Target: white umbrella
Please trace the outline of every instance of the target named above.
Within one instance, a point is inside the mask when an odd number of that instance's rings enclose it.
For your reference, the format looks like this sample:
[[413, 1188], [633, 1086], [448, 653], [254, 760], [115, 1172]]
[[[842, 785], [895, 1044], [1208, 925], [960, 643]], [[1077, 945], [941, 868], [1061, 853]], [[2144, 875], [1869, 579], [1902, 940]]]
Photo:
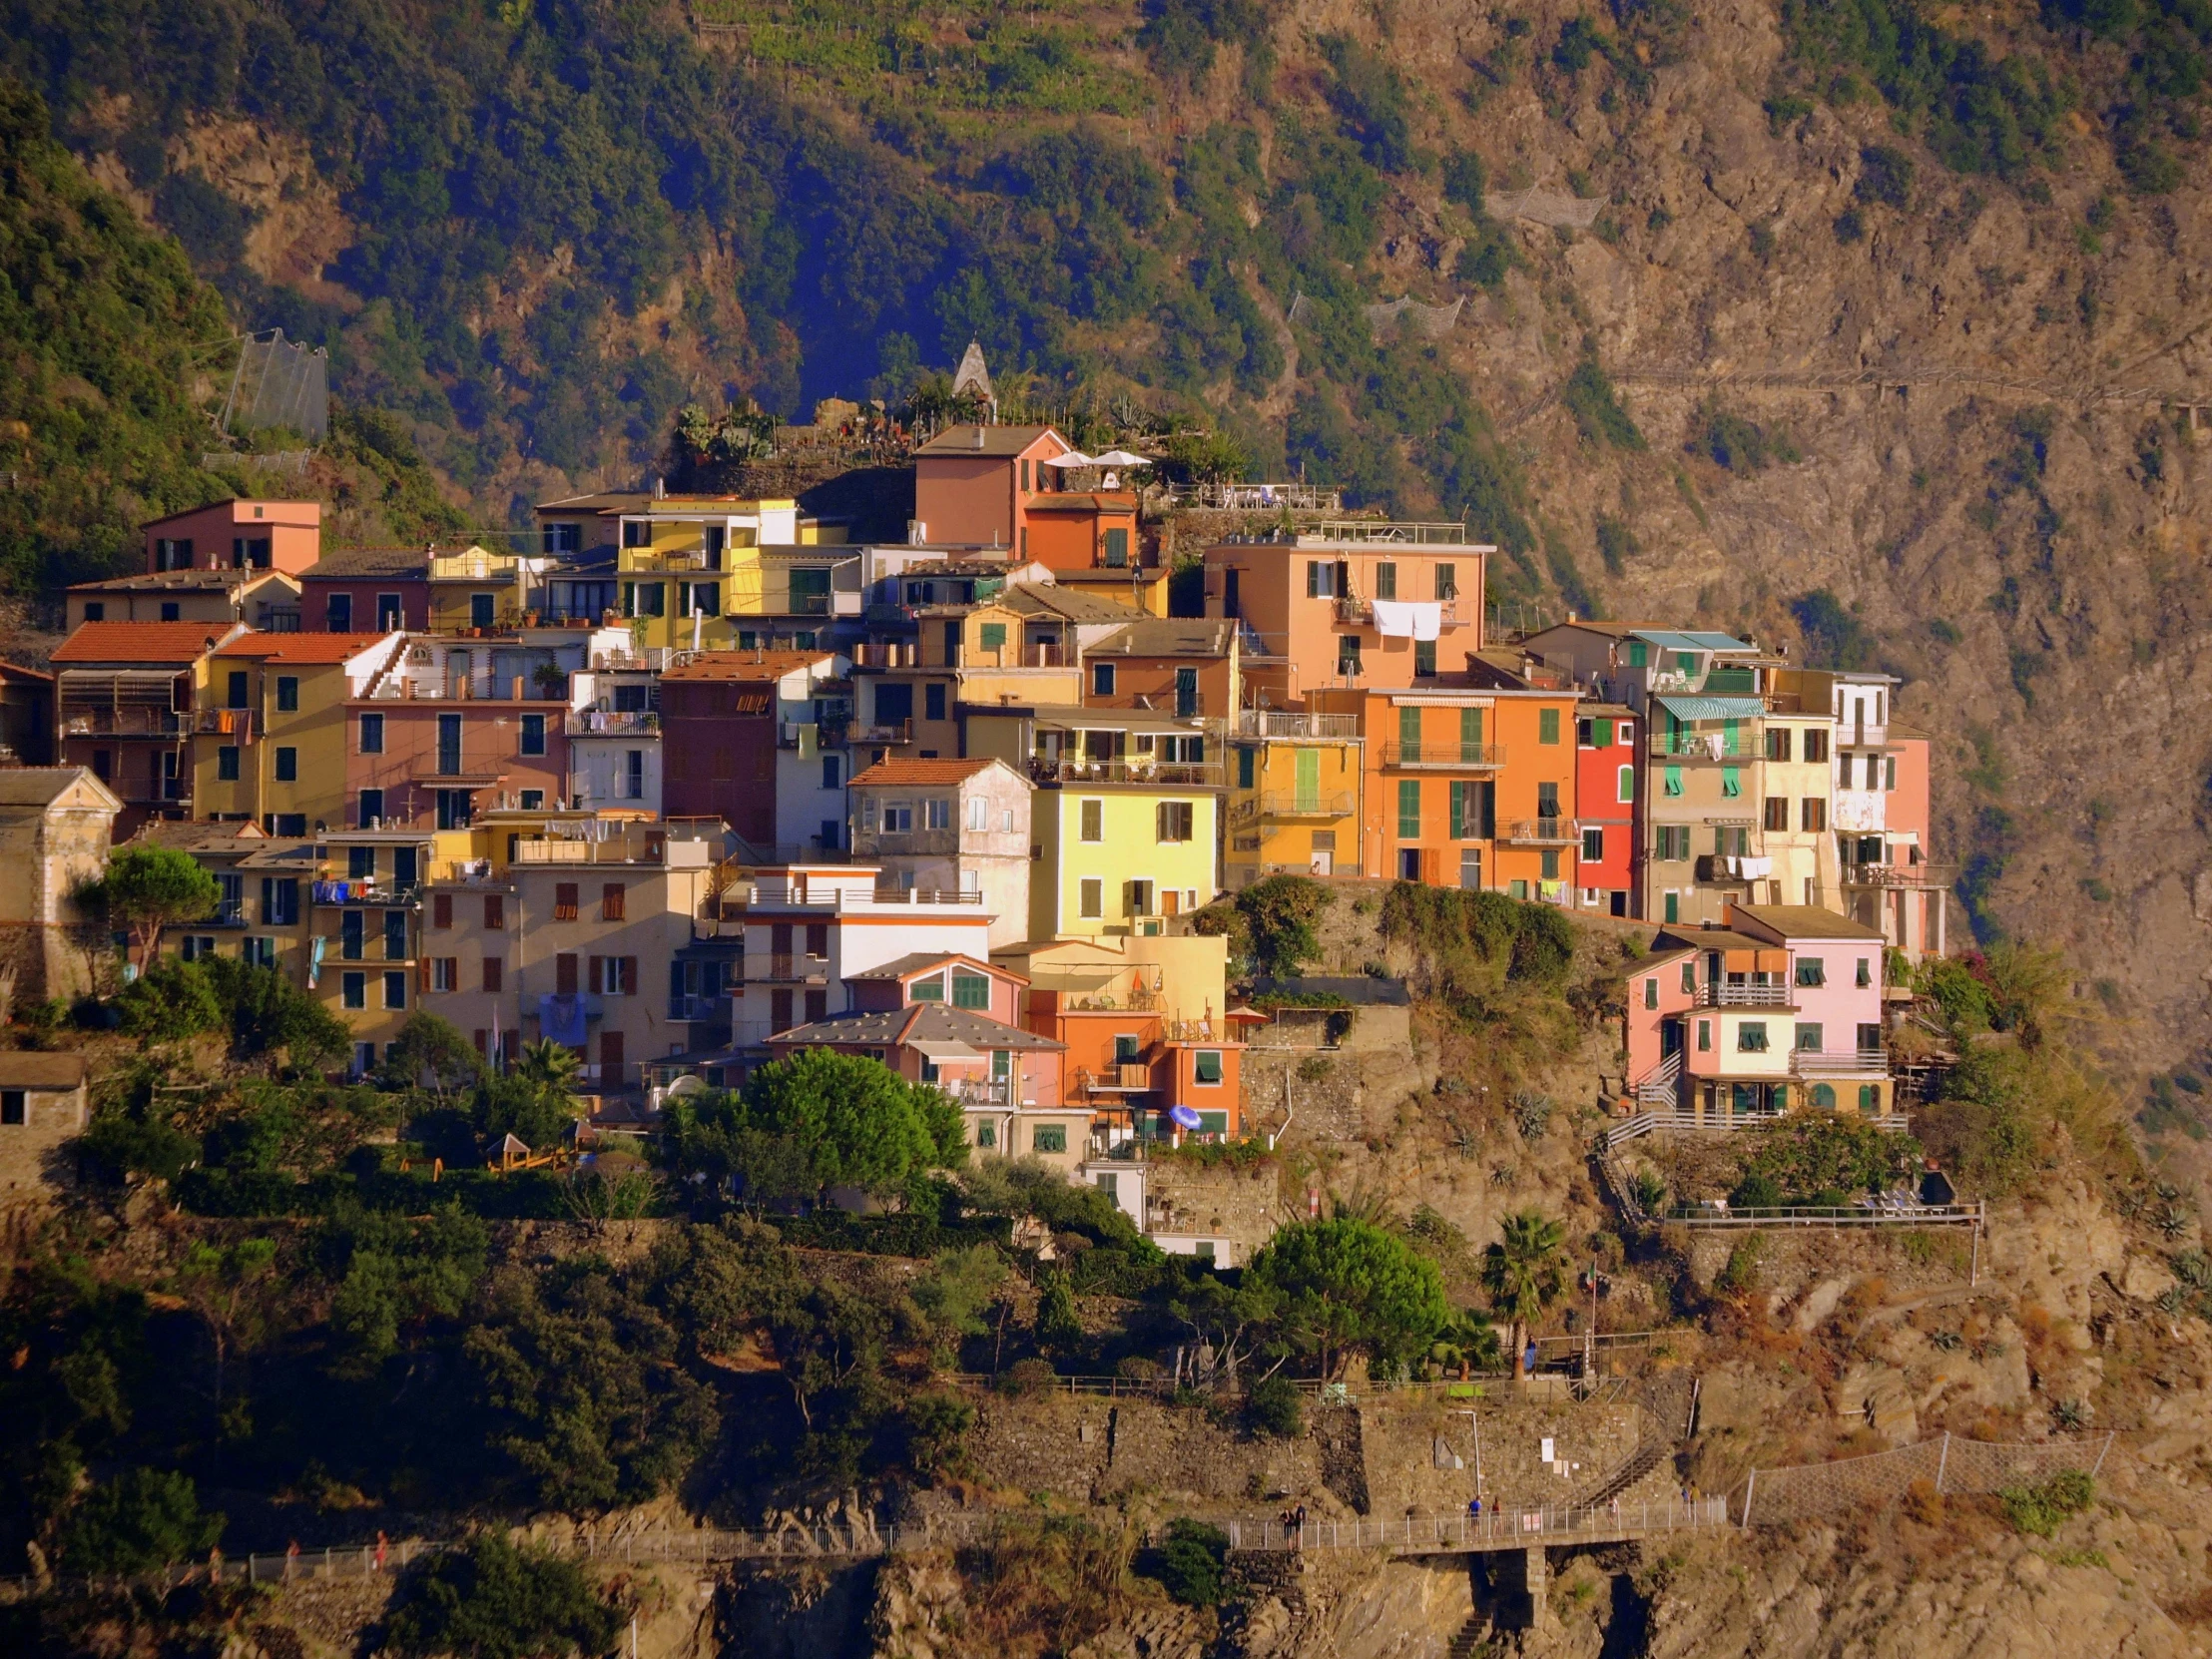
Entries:
[[1092, 464], [1115, 467], [1149, 466], [1155, 464], [1152, 459], [1123, 449], [1115, 449], [1093, 458]]
[[1040, 464], [1057, 468], [1074, 468], [1091, 466], [1099, 463], [1078, 450], [1072, 450], [1064, 454], [1043, 459]]

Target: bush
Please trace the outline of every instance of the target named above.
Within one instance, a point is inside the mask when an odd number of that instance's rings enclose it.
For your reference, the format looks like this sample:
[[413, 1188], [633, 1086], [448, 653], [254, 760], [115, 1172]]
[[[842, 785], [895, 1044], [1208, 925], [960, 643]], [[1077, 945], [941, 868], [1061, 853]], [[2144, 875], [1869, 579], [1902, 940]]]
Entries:
[[908, 1467], [926, 1479], [957, 1473], [966, 1461], [966, 1437], [977, 1419], [973, 1406], [951, 1393], [922, 1393], [906, 1402], [903, 1413]]
[[1574, 418], [1585, 440], [1600, 447], [1608, 445], [1630, 451], [1643, 451], [1646, 440], [1619, 401], [1615, 389], [1593, 354], [1585, 354], [1564, 384], [1560, 398]]
[[225, 1516], [202, 1511], [193, 1479], [180, 1471], [135, 1467], [84, 1495], [61, 1531], [61, 1560], [71, 1571], [89, 1574], [142, 1572], [199, 1556], [213, 1547], [223, 1531]]
[[1228, 1534], [1218, 1527], [1181, 1517], [1171, 1522], [1164, 1540], [1150, 1564], [1150, 1575], [1156, 1577], [1174, 1600], [1190, 1606], [1211, 1607], [1220, 1604], [1225, 1594], [1224, 1565], [1229, 1546]]
[[2095, 1496], [2092, 1476], [2081, 1470], [2065, 1470], [2038, 1484], [2024, 1484], [2002, 1489], [1998, 1495], [2007, 1521], [2018, 1531], [2049, 1538], [2063, 1521], [2087, 1508]]
[[147, 1042], [175, 1042], [222, 1028], [225, 1018], [224, 1008], [206, 973], [196, 963], [158, 962], [126, 987], [116, 1001], [124, 1033]]
[[1290, 1380], [1279, 1375], [1264, 1380], [1251, 1390], [1246, 1401], [1247, 1416], [1256, 1430], [1280, 1438], [1296, 1438], [1304, 1433], [1303, 1401], [1300, 1391]]
[[600, 1655], [613, 1645], [625, 1619], [621, 1611], [603, 1601], [577, 1565], [548, 1553], [523, 1549], [493, 1533], [476, 1539], [466, 1551], [436, 1556], [408, 1587], [407, 1598], [387, 1623], [387, 1641], [399, 1654], [452, 1655], [459, 1659], [533, 1659], [553, 1655]]

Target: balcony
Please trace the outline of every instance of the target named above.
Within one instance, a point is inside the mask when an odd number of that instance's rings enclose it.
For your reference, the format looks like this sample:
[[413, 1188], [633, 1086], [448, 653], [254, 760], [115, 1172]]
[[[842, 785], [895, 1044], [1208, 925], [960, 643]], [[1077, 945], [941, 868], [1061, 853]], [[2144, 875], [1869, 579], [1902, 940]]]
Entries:
[[224, 902], [212, 916], [186, 925], [185, 930], [200, 927], [241, 928], [251, 925], [243, 900]]
[[1360, 717], [1353, 715], [1271, 710], [1246, 710], [1238, 713], [1237, 736], [1270, 740], [1318, 739], [1328, 741], [1357, 741], [1361, 738]]
[[1503, 839], [1510, 844], [1546, 846], [1573, 845], [1580, 839], [1578, 821], [1562, 818], [1539, 818], [1531, 820], [1521, 820], [1508, 823]]
[[857, 724], [851, 728], [851, 742], [861, 744], [880, 744], [901, 745], [913, 742], [913, 721], [907, 720], [891, 723]]
[[1214, 762], [1160, 762], [1144, 757], [1094, 758], [1033, 758], [1029, 764], [1029, 777], [1038, 784], [1150, 785], [1218, 789], [1224, 787], [1224, 766]]
[[819, 985], [828, 984], [829, 964], [826, 956], [806, 953], [773, 952], [769, 955], [767, 972], [754, 977], [754, 982], [766, 984], [788, 984]]
[[1129, 1094], [1150, 1092], [1153, 1087], [1151, 1068], [1148, 1064], [1139, 1062], [1114, 1064], [1098, 1068], [1077, 1068], [1077, 1091], [1088, 1094]]
[[[1373, 601], [1355, 594], [1338, 597], [1335, 604], [1335, 616], [1338, 621], [1366, 626], [1374, 626]], [[1462, 622], [1458, 602], [1454, 599], [1441, 601], [1404, 601], [1399, 603], [1433, 603], [1438, 606], [1440, 627], [1457, 628]]]
[[571, 736], [619, 736], [660, 735], [660, 717], [657, 711], [617, 711], [590, 710], [570, 713], [564, 720], [564, 731]]
[[1434, 769], [1495, 771], [1506, 765], [1506, 746], [1459, 741], [1455, 739], [1408, 744], [1386, 739], [1382, 747], [1382, 766], [1391, 769]]
[[1326, 821], [1348, 818], [1354, 813], [1354, 797], [1348, 792], [1303, 793], [1295, 791], [1270, 791], [1237, 801], [1231, 810], [1231, 823], [1240, 825], [1257, 822], [1309, 820]]
[[1787, 1008], [1794, 1006], [1790, 988], [1782, 985], [1724, 984], [1707, 984], [1700, 988], [1696, 1005], [1708, 1007], [1742, 1007]]
[[1878, 1049], [1840, 1052], [1801, 1050], [1793, 1050], [1790, 1056], [1790, 1068], [1793, 1074], [1806, 1077], [1863, 1077], [1886, 1076], [1890, 1070], [1886, 1052]]
[[961, 830], [946, 828], [909, 830], [872, 830], [863, 827], [854, 837], [853, 855], [863, 858], [879, 856], [955, 855], [961, 851]]
[[1680, 761], [1745, 765], [1760, 758], [1746, 742], [1754, 723], [1747, 720], [1740, 729], [1737, 748], [1728, 747], [1726, 733], [1655, 732], [1648, 738], [1648, 753], [1651, 757]]
[[433, 885], [509, 891], [515, 885], [510, 877], [496, 873], [492, 861], [485, 858], [464, 860], [448, 859], [433, 860], [429, 866], [428, 883]]
[[1023, 1104], [1016, 1091], [1016, 1080], [1010, 1077], [994, 1077], [983, 1079], [964, 1079], [946, 1090], [962, 1108], [1016, 1110]]
[[719, 1022], [729, 1020], [731, 1004], [727, 997], [715, 997], [693, 994], [673, 994], [669, 1000], [668, 1018], [672, 1021], [700, 1021]]
[[1433, 545], [1468, 546], [1465, 522], [1388, 521], [1370, 519], [1345, 521], [1323, 521], [1312, 534], [1319, 541], [1347, 544]]
[[978, 890], [922, 888], [876, 887], [872, 894], [872, 902], [885, 905], [949, 906], [981, 908], [984, 895]]
[[197, 711], [191, 718], [191, 730], [199, 734], [237, 737], [241, 743], [251, 743], [254, 737], [255, 715], [253, 710], [222, 709]]
[[380, 877], [343, 878], [321, 877], [309, 882], [309, 899], [314, 905], [328, 907], [353, 906], [395, 907], [409, 905], [417, 901], [419, 888], [412, 882], [402, 885]]
[[1338, 621], [1364, 624], [1372, 621], [1372, 606], [1369, 601], [1357, 595], [1348, 595], [1337, 596], [1334, 606], [1334, 615]]
[[1847, 888], [1914, 889], [1936, 890], [1948, 887], [1955, 876], [1955, 866], [1925, 862], [1918, 864], [1845, 864], [1842, 869], [1842, 885]]
[[834, 750], [843, 748], [847, 741], [847, 725], [841, 721], [804, 722], [784, 721], [779, 724], [778, 746], [783, 749], [796, 751], [803, 747], [802, 732], [814, 731], [816, 747], [820, 750]]
[[98, 709], [63, 709], [61, 720], [62, 737], [153, 738], [175, 738], [192, 731], [193, 714], [157, 708], [124, 706]]

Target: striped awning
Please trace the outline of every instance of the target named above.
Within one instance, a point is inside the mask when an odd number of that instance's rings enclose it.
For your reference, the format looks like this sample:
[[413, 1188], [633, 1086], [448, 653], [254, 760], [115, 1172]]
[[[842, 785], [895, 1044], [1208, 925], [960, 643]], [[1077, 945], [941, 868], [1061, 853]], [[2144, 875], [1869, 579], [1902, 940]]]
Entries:
[[1765, 713], [1764, 703], [1759, 697], [1675, 695], [1655, 699], [1667, 713], [1682, 722], [1761, 718]]

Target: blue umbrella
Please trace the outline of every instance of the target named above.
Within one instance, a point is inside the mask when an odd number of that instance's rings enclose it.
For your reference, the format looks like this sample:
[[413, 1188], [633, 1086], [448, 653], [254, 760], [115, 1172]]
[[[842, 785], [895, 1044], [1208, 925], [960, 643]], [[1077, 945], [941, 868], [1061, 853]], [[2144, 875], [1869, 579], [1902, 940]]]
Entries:
[[1179, 1104], [1170, 1108], [1168, 1115], [1173, 1123], [1186, 1130], [1200, 1129], [1203, 1121], [1199, 1112], [1188, 1106]]

